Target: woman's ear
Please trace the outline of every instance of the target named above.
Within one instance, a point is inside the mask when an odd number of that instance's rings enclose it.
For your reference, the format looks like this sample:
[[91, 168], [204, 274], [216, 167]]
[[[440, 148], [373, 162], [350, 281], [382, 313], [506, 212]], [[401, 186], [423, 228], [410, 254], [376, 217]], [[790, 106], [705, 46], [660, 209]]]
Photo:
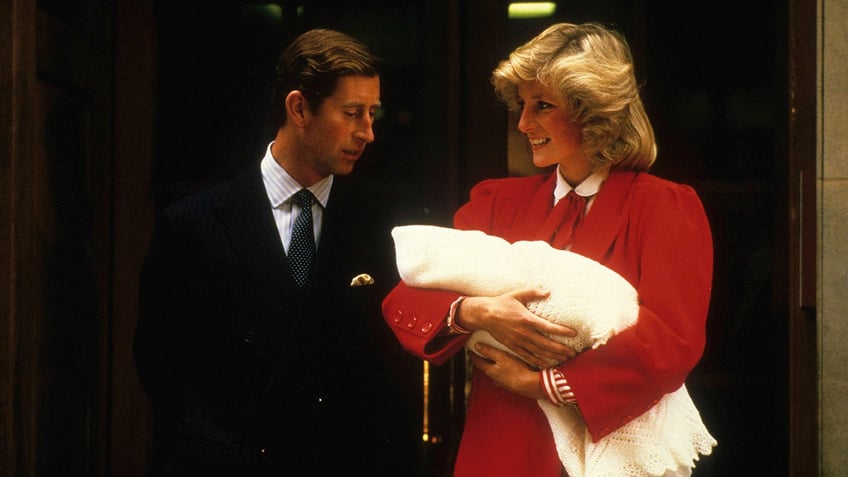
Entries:
[[305, 124], [306, 118], [306, 110], [308, 106], [307, 101], [302, 92], [298, 90], [293, 90], [285, 97], [285, 107], [288, 120], [301, 127]]

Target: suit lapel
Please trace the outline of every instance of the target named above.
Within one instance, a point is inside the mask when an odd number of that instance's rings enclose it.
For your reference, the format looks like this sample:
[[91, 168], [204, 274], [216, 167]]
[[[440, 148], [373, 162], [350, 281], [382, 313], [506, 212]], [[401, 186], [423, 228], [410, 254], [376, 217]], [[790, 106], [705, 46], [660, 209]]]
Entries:
[[288, 265], [258, 167], [254, 167], [234, 180], [226, 192], [218, 217], [227, 233], [248, 277], [255, 289], [260, 291], [260, 298], [268, 303], [279, 303], [282, 290], [293, 287], [293, 280], [288, 269]]
[[313, 290], [334, 290], [341, 285], [343, 267], [351, 261], [350, 250], [352, 240], [359, 235], [352, 227], [368, 227], [367, 216], [354, 205], [358, 197], [350, 193], [346, 177], [336, 176], [328, 202], [323, 212], [321, 237], [313, 270]]
[[571, 250], [594, 260], [601, 261], [612, 245], [614, 240], [624, 221], [623, 206], [632, 184], [638, 174], [632, 171], [620, 171], [612, 170], [601, 190], [576, 237]]

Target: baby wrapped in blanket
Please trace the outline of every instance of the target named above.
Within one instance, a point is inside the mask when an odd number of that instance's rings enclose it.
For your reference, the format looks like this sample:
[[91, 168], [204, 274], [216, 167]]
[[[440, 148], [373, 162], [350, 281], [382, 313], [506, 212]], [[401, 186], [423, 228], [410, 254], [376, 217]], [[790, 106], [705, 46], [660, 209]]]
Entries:
[[[610, 337], [637, 322], [639, 308], [637, 292], [623, 277], [599, 263], [575, 253], [555, 249], [544, 241], [521, 241], [511, 244], [505, 240], [479, 231], [466, 231], [427, 225], [412, 225], [393, 228], [398, 270], [403, 282], [412, 287], [449, 290], [469, 296], [494, 296], [528, 287], [540, 287], [551, 291], [547, 298], [527, 304], [528, 309], [538, 316], [574, 329], [578, 334], [573, 338], [556, 337], [577, 352], [604, 345]], [[576, 406], [556, 406], [544, 399], [538, 401], [552, 429], [560, 460], [570, 477], [610, 475], [621, 476], [662, 476], [668, 472], [692, 468], [700, 454], [709, 455], [716, 443], [705, 427], [684, 385], [676, 391], [666, 395], [653, 408], [598, 442], [593, 443]], [[479, 330], [473, 333], [465, 347], [470, 350], [480, 341], [510, 352], [485, 331]]]

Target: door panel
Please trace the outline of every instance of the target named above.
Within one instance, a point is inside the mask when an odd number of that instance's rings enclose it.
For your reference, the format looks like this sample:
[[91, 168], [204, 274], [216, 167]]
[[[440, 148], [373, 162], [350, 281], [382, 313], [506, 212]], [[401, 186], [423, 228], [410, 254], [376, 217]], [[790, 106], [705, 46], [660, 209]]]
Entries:
[[9, 317], [14, 364], [9, 393], [3, 396], [13, 403], [14, 450], [9, 471], [22, 475], [103, 475], [107, 460], [106, 433], [110, 272], [111, 116], [111, 54], [109, 3], [105, 1], [82, 2], [37, 2], [17, 2], [18, 12], [30, 12], [15, 19], [30, 28], [21, 29], [13, 44], [21, 61], [14, 62], [15, 74], [27, 81], [13, 83], [16, 98], [15, 141], [10, 189], [14, 191], [14, 234], [10, 236], [10, 265], [15, 271]]

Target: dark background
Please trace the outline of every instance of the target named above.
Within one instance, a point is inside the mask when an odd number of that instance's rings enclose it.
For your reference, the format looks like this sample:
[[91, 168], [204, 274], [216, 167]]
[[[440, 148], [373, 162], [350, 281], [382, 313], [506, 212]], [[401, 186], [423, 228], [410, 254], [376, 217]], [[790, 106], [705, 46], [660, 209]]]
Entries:
[[[774, 251], [778, 129], [785, 78], [781, 77], [785, 4], [769, 1], [733, 2], [690, 2], [622, 1], [562, 2], [554, 18], [519, 20], [496, 19], [480, 26], [496, 7], [479, 7], [474, 1], [444, 8], [425, 1], [282, 2], [283, 18], [275, 20], [237, 2], [214, 8], [197, 8], [201, 2], [161, 1], [156, 7], [159, 42], [156, 190], [163, 202], [203, 183], [220, 180], [261, 157], [273, 133], [269, 113], [270, 76], [279, 45], [305, 29], [320, 26], [343, 30], [366, 41], [388, 65], [382, 79], [385, 114], [376, 128], [377, 142], [369, 147], [357, 173], [399, 194], [398, 213], [407, 220], [449, 223], [450, 212], [465, 199], [469, 186], [488, 175], [507, 175], [503, 137], [509, 119], [493, 99], [487, 75], [499, 59], [555, 21], [599, 21], [622, 31], [631, 43], [647, 109], [655, 128], [660, 152], [653, 173], [695, 186], [704, 201], [715, 237], [716, 270], [705, 357], [689, 380], [690, 391], [720, 446], [698, 466], [697, 475], [779, 475], [786, 467], [786, 453], [773, 451], [787, 447], [786, 322], [772, 287]], [[447, 33], [458, 34], [454, 53], [443, 47]], [[457, 123], [464, 134], [449, 130], [450, 123]], [[768, 451], [769, 459], [751, 459]], [[465, 105], [472, 93], [476, 103]]]

